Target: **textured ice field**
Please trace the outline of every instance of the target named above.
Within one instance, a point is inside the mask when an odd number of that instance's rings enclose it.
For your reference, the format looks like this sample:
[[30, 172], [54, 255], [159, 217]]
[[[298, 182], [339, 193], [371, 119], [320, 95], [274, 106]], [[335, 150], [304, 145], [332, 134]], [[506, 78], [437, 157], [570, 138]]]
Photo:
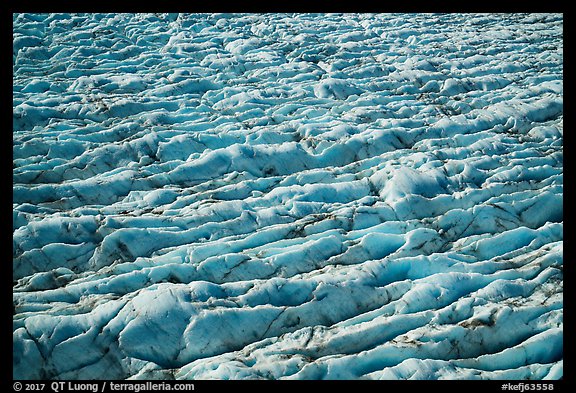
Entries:
[[563, 16], [555, 14], [337, 15], [295, 14], [202, 15], [108, 14], [71, 15], [14, 14], [13, 23], [13, 377], [19, 379], [255, 379], [559, 379], [563, 372]]

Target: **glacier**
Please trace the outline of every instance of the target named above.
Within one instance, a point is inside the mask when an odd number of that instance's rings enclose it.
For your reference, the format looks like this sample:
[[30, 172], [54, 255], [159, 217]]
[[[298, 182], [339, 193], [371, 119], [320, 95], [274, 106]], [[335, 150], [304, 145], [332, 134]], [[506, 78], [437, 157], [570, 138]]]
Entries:
[[563, 14], [122, 14], [51, 14], [15, 13], [13, 17], [13, 373], [14, 379], [273, 379], [378, 379], [559, 379], [563, 377]]

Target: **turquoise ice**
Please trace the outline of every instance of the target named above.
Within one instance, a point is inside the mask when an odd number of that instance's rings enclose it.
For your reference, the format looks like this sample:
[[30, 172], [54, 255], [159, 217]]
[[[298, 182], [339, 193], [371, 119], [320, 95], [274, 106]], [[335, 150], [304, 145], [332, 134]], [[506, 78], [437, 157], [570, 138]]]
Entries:
[[551, 14], [13, 14], [13, 377], [23, 379], [556, 379], [563, 376], [563, 15]]

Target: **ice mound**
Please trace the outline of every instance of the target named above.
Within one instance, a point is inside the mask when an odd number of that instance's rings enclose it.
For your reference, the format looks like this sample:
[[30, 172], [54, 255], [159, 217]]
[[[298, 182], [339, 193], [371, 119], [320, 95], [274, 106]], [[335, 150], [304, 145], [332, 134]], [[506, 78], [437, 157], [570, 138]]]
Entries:
[[555, 14], [197, 14], [13, 14], [13, 377], [23, 379], [556, 379], [563, 376], [563, 16]]

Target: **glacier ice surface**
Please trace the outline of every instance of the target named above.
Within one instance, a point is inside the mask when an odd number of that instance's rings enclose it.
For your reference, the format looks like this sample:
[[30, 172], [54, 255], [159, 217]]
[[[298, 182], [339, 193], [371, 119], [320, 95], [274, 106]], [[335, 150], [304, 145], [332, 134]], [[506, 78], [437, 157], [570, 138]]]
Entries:
[[37, 14], [13, 13], [13, 377], [26, 379], [560, 379], [563, 373], [563, 18], [557, 14]]

